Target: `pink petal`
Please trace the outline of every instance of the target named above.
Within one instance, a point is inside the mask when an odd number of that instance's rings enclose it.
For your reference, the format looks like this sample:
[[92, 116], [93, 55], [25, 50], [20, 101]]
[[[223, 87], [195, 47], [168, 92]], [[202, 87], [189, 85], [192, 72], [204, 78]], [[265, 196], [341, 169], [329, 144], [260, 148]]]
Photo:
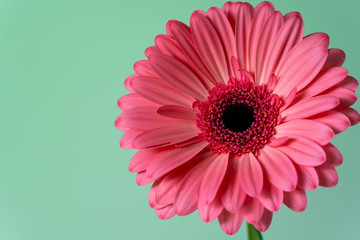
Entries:
[[171, 174], [171, 173], [166, 175], [163, 180], [160, 184], [156, 193], [156, 200], [161, 204], [170, 204], [174, 202], [178, 190], [186, 173], [188, 173], [185, 171], [181, 174]]
[[282, 145], [285, 144], [288, 139], [288, 137], [286, 136], [284, 137], [275, 138], [271, 139], [271, 140], [268, 144], [268, 146], [273, 147], [277, 147]]
[[120, 146], [125, 149], [133, 149], [133, 141], [138, 135], [142, 133], [142, 131], [130, 129], [131, 130], [126, 131], [121, 138], [120, 142]]
[[264, 210], [264, 206], [260, 203], [258, 199], [249, 197], [247, 197], [244, 202], [239, 211], [241, 215], [248, 223], [253, 224], [259, 221], [263, 214]]
[[174, 105], [164, 105], [166, 106], [161, 106], [157, 111], [157, 113], [161, 115], [166, 117], [180, 119], [195, 120], [196, 118], [196, 114], [195, 110], [191, 109], [191, 108]]
[[239, 161], [240, 183], [241, 186], [245, 193], [252, 197], [254, 197], [258, 195], [261, 191], [263, 186], [263, 174], [261, 166], [259, 162], [256, 158], [252, 153], [248, 153], [250, 154], [242, 154], [238, 157], [234, 157], [236, 158], [232, 161]]
[[298, 188], [304, 190], [313, 190], [317, 188], [319, 184], [319, 179], [316, 171], [314, 167], [305, 166], [299, 165], [297, 165], [296, 168], [297, 168], [298, 178]]
[[294, 211], [299, 212], [301, 212], [305, 210], [307, 203], [307, 199], [306, 194], [304, 190], [294, 190], [296, 191], [289, 192], [285, 192], [284, 195], [284, 204]]
[[180, 48], [176, 41], [172, 36], [161, 34], [162, 35], [158, 35], [155, 39], [155, 42], [160, 51], [166, 55], [167, 55], [174, 58], [179, 61], [185, 65], [192, 71], [197, 75], [207, 89], [211, 89], [214, 85], [213, 83], [213, 79], [208, 79], [199, 69], [195, 67], [185, 55], [183, 51]]
[[223, 204], [222, 204], [220, 196], [218, 196], [209, 204], [204, 204], [200, 203], [198, 204], [199, 214], [201, 218], [204, 222], [210, 222], [216, 219], [222, 211], [224, 208]]
[[241, 69], [249, 69], [249, 65], [247, 53], [247, 49], [249, 48], [249, 37], [251, 29], [253, 17], [254, 17], [254, 8], [248, 3], [243, 2], [240, 6], [239, 11], [237, 18], [237, 23], [235, 27], [235, 35], [237, 51], [237, 57], [239, 61]]
[[157, 179], [147, 177], [146, 172], [147, 171], [140, 171], [142, 172], [138, 172], [136, 176], [136, 181], [139, 186], [144, 186], [148, 184], [149, 184], [155, 180]]
[[190, 161], [178, 167], [167, 174], [165, 176], [159, 185], [157, 190], [156, 195], [157, 202], [167, 205], [167, 204], [171, 204], [175, 202], [175, 198], [183, 180], [188, 173], [199, 163], [197, 162], [201, 162], [205, 159], [209, 159], [208, 158], [214, 155], [209, 150], [208, 152], [200, 153]]
[[185, 177], [179, 189], [174, 203], [174, 207], [177, 215], [182, 216], [188, 215], [197, 209], [198, 205], [198, 190], [203, 177], [206, 170], [213, 161], [215, 156], [213, 156], [207, 159], [206, 159], [201, 162], [188, 173]]
[[276, 148], [287, 155], [292, 161], [298, 164], [308, 166], [318, 166], [325, 162], [326, 158], [326, 155], [322, 147], [313, 141], [307, 138], [298, 136], [295, 138], [289, 139], [285, 144]]
[[134, 67], [134, 72], [139, 76], [146, 76], [153, 77], [157, 77], [157, 75], [151, 67], [148, 60], [140, 60], [135, 63], [133, 69]]
[[351, 125], [355, 125], [359, 123], [360, 121], [360, 115], [355, 109], [351, 108], [348, 108], [344, 110], [343, 109], [342, 113], [345, 114], [350, 121], [351, 123]]
[[[207, 16], [213, 24], [214, 28], [218, 34], [219, 37], [223, 47], [224, 47], [225, 56], [227, 61], [227, 66], [231, 66], [231, 57], [236, 55], [235, 37], [231, 26], [227, 18], [223, 12], [218, 8], [214, 7], [213, 7], [208, 10], [207, 15]], [[231, 68], [227, 70], [231, 73]], [[226, 81], [228, 80], [227, 78]]]
[[156, 201], [162, 204], [170, 204], [174, 202], [178, 190], [181, 184], [183, 179], [188, 172], [186, 171], [181, 172], [175, 171], [178, 169], [174, 169], [171, 173], [167, 174], [161, 182], [157, 190], [156, 195]]
[[291, 106], [282, 112], [281, 115], [284, 121], [289, 121], [289, 120], [306, 118], [335, 108], [340, 102], [337, 98], [333, 97], [319, 96], [317, 97], [307, 98]]
[[201, 58], [195, 45], [191, 32], [190, 28], [186, 25], [185, 24], [178, 21], [173, 20], [168, 22], [167, 26], [167, 30], [174, 38], [184, 53], [198, 70], [208, 79], [212, 82], [216, 83], [216, 81], [207, 68]]
[[329, 143], [323, 147], [326, 153], [326, 162], [321, 166], [326, 167], [336, 167], [342, 164], [343, 162], [343, 157], [341, 153], [333, 144]]
[[189, 96], [184, 94], [173, 88], [173, 87], [166, 83], [161, 79], [149, 77], [143, 77], [139, 76], [131, 79], [129, 83], [132, 89], [138, 93], [145, 98], [162, 105], [171, 105], [171, 104], [175, 105], [190, 106], [195, 100]]
[[216, 31], [211, 23], [207, 17], [197, 11], [195, 11], [192, 15], [190, 19], [190, 25], [192, 33], [194, 38], [195, 44], [204, 62], [217, 80], [218, 81], [224, 83], [228, 80], [229, 76], [226, 60], [225, 54], [220, 40]]
[[234, 73], [234, 77], [237, 79], [241, 79], [242, 75], [241, 74], [241, 68], [237, 59], [235, 56], [232, 56], [231, 59], [232, 68]]
[[195, 137], [186, 141], [181, 142], [174, 145], [174, 147], [179, 148], [186, 147], [191, 145], [200, 141], [202, 141], [202, 139], [198, 136], [196, 137]]
[[[279, 31], [276, 37], [272, 42], [269, 47], [271, 51], [265, 59], [263, 69], [263, 73], [261, 77], [260, 83], [266, 83], [267, 78], [275, 71], [278, 64], [281, 59], [286, 57], [289, 52], [303, 37], [304, 31], [304, 27], [302, 19], [300, 15], [295, 15], [287, 20]], [[279, 84], [281, 81], [282, 74], [277, 75], [279, 78]], [[290, 81], [294, 81], [297, 79], [293, 79]], [[276, 86], [275, 90], [278, 88]], [[279, 96], [283, 96], [283, 94]]]
[[253, 225], [257, 230], [261, 232], [265, 232], [269, 227], [271, 223], [273, 215], [273, 213], [272, 212], [265, 209], [263, 215], [259, 221]]
[[303, 99], [311, 97], [316, 95], [322, 92], [339, 83], [347, 77], [348, 71], [347, 69], [340, 67], [335, 67], [333, 68], [327, 69], [326, 71], [322, 73], [317, 77], [300, 93], [298, 97], [299, 99]]
[[134, 74], [129, 76], [125, 79], [124, 84], [125, 88], [130, 92], [132, 93], [136, 92], [131, 88], [130, 83], [131, 79], [135, 78], [133, 77], [138, 77], [138, 75]]
[[175, 144], [179, 142], [185, 141], [198, 135], [199, 131], [195, 124], [190, 122], [189, 124], [183, 124], [176, 126], [162, 127], [146, 131], [140, 134], [134, 139], [132, 144], [135, 149], [142, 149]]
[[214, 160], [206, 170], [202, 181], [201, 182], [198, 195], [199, 195], [199, 203], [202, 204], [207, 204], [211, 203], [214, 199], [219, 188], [222, 182], [227, 168], [229, 155], [227, 154], [222, 154], [217, 157]]
[[132, 158], [129, 164], [129, 171], [132, 172], [138, 172], [146, 170], [146, 169], [148, 166], [153, 157], [154, 157], [162, 151], [160, 148], [156, 148], [158, 149], [149, 149], [139, 150]]
[[280, 108], [280, 110], [281, 112], [289, 107], [293, 102], [296, 96], [297, 92], [296, 86], [283, 100], [283, 102]]
[[346, 57], [344, 52], [340, 49], [333, 48], [335, 49], [328, 49], [328, 57], [323, 67], [323, 69], [328, 69], [334, 67], [341, 67], [344, 62]]
[[224, 209], [218, 218], [219, 222], [219, 223], [222, 229], [226, 234], [231, 235], [235, 234], [240, 228], [242, 224], [243, 220], [243, 218], [240, 213], [241, 212], [237, 212], [233, 214], [232, 214], [225, 210]]
[[282, 14], [277, 10], [273, 15], [271, 15], [265, 24], [259, 40], [256, 58], [257, 59], [256, 63], [256, 72], [255, 77], [257, 85], [258, 84], [266, 83], [269, 77], [265, 75], [263, 69], [264, 69], [265, 59], [267, 59], [271, 53], [273, 42], [278, 32], [284, 24], [284, 20]]
[[132, 108], [142, 106], [155, 106], [159, 105], [143, 97], [137, 93], [132, 93], [123, 96], [119, 98], [118, 102], [118, 106], [121, 110], [125, 111]]
[[332, 96], [336, 97], [340, 99], [340, 106], [336, 109], [340, 109], [342, 110], [347, 108], [352, 105], [356, 102], [357, 98], [356, 94], [352, 91], [345, 88], [335, 87], [323, 93], [324, 96]]
[[229, 212], [233, 213], [237, 212], [240, 208], [245, 199], [246, 195], [242, 189], [241, 186], [241, 177], [239, 169], [240, 169], [240, 163], [239, 158], [235, 158], [230, 164], [224, 180], [224, 184], [222, 188], [222, 202], [224, 206]]
[[299, 12], [293, 11], [291, 12], [290, 12], [284, 15], [284, 20], [287, 21], [293, 17], [297, 16], [302, 17], [302, 16]]
[[[275, 12], [274, 7], [272, 4], [272, 3], [266, 1], [262, 1], [264, 2], [261, 2], [257, 5], [256, 6], [254, 10], [255, 10], [255, 17], [260, 17], [258, 18], [262, 17], [259, 15], [263, 12], [264, 12], [263, 14], [267, 15], [264, 13], [268, 12], [273, 13]], [[257, 15], [259, 16], [256, 16]]]
[[331, 128], [326, 125], [316, 121], [303, 119], [297, 119], [281, 124], [276, 127], [277, 135], [280, 136], [299, 136], [308, 138], [321, 145], [324, 145], [330, 142], [334, 136], [334, 133]]
[[234, 3], [235, 2], [228, 1], [230, 2], [226, 2], [223, 6], [221, 10], [223, 11], [221, 12], [225, 12], [224, 13], [227, 17], [231, 8]]
[[169, 205], [168, 205], [162, 208], [156, 210], [156, 213], [159, 218], [163, 220], [165, 220], [169, 219], [175, 215], [175, 211], [173, 205], [171, 204]]
[[277, 82], [277, 77], [273, 74], [272, 73], [270, 77], [267, 85], [268, 91], [273, 91], [278, 81]]
[[249, 39], [249, 46], [247, 55], [249, 58], [249, 67], [250, 73], [255, 74], [256, 70], [257, 51], [260, 38], [261, 34], [266, 22], [273, 13], [275, 12], [274, 7], [270, 2], [262, 2], [256, 6], [255, 11], [254, 17], [250, 32]]
[[338, 184], [338, 175], [334, 167], [317, 167], [316, 170], [318, 174], [319, 178], [319, 185], [325, 187], [332, 187]]
[[161, 179], [156, 181], [155, 181], [150, 189], [148, 196], [148, 201], [151, 208], [156, 209], [157, 209], [165, 207], [165, 205], [161, 204], [159, 204], [156, 200], [156, 194], [157, 188], [158, 186], [161, 181]]
[[144, 54], [145, 52], [145, 56], [148, 58], [149, 56], [155, 52], [159, 53], [159, 49], [155, 46], [151, 46], [147, 48], [146, 47]]
[[229, 22], [232, 27], [235, 33], [235, 29], [238, 16], [239, 9], [241, 5], [241, 2], [227, 2], [223, 5], [222, 10], [227, 17]]
[[344, 79], [338, 84], [336, 85], [339, 87], [348, 89], [354, 92], [356, 92], [359, 86], [359, 84], [357, 80], [353, 77], [352, 76], [348, 76]]
[[149, 165], [147, 169], [147, 173], [148, 177], [157, 179], [166, 173], [188, 161], [195, 156], [209, 144], [205, 142], [199, 142], [183, 148], [171, 148], [160, 153], [157, 156]]
[[159, 76], [166, 81], [175, 88], [197, 99], [201, 100], [205, 100], [207, 95], [207, 91], [202, 83], [195, 74], [190, 71], [186, 66], [177, 60], [164, 54], [159, 54], [155, 53], [148, 57], [152, 67]]
[[331, 128], [334, 132], [336, 134], [340, 133], [346, 130], [351, 124], [350, 120], [343, 113], [336, 111], [329, 111], [320, 114], [316, 116], [311, 117], [312, 120], [315, 120], [325, 124]]
[[238, 69], [239, 75], [239, 79], [243, 80], [247, 80], [251, 82], [251, 83], [255, 83], [255, 81], [252, 75], [247, 71], [242, 69]]
[[279, 95], [281, 97], [285, 97], [296, 87], [299, 92], [302, 89], [314, 79], [321, 69], [326, 59], [327, 55], [327, 49], [322, 47], [316, 47], [307, 51], [302, 54], [292, 62], [286, 62], [283, 67], [279, 72], [277, 76], [279, 81], [277, 85], [274, 90], [274, 93]]
[[173, 37], [168, 35], [163, 34], [159, 34], [161, 35], [156, 36], [155, 41], [156, 45], [161, 52], [162, 53], [171, 57], [172, 57], [185, 64], [189, 64], [190, 63], [189, 61], [182, 51]]
[[275, 212], [279, 210], [282, 204], [283, 200], [283, 191], [276, 187], [271, 184], [272, 183], [266, 182], [261, 192], [257, 197], [260, 202], [264, 205], [264, 207], [273, 212]]
[[259, 152], [258, 158], [266, 173], [270, 182], [277, 187], [285, 191], [291, 191], [295, 189], [298, 180], [296, 170], [290, 159], [284, 154], [278, 150], [267, 146], [263, 147]]
[[163, 117], [156, 113], [158, 107], [136, 107], [138, 108], [133, 108], [123, 112], [115, 121], [115, 125], [118, 129], [122, 130], [124, 129], [125, 131], [129, 128], [140, 130], [150, 130], [156, 128], [174, 125], [177, 125], [184, 122], [183, 120], [167, 118]]
[[292, 62], [297, 59], [300, 55], [309, 50], [315, 47], [319, 47], [328, 48], [329, 42], [329, 37], [327, 34], [323, 33], [314, 33], [309, 35], [304, 38], [297, 44], [292, 48], [286, 57], [282, 58], [277, 67], [276, 66], [275, 74], [278, 75], [280, 70], [284, 67], [284, 64], [289, 64], [287, 63]]

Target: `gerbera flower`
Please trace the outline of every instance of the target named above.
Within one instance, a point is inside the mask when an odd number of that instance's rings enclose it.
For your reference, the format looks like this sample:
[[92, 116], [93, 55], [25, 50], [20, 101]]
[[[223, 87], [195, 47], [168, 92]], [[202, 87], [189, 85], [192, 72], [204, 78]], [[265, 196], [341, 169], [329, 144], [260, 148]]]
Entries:
[[279, 210], [283, 203], [295, 211], [304, 211], [307, 201], [305, 190], [313, 190], [320, 186], [331, 187], [337, 184], [338, 178], [335, 168], [343, 162], [342, 155], [330, 142], [334, 136], [360, 121], [360, 114], [350, 107], [357, 99], [355, 93], [358, 83], [342, 65], [345, 59], [345, 53], [339, 49], [328, 49], [329, 37], [323, 33], [315, 33], [304, 37], [304, 27], [301, 15], [294, 11], [284, 16], [268, 2], [262, 2], [254, 8], [248, 3], [228, 2], [221, 9], [214, 7], [205, 12], [196, 10], [192, 15], [189, 26], [174, 20], [167, 22], [166, 34], [156, 36], [155, 45], [145, 50], [148, 60], [137, 61], [134, 66], [135, 74], [126, 79], [125, 86], [131, 93], [120, 98], [117, 105], [124, 111], [116, 120], [115, 126], [125, 132], [120, 142], [121, 147], [128, 149], [140, 149], [130, 161], [129, 170], [137, 173], [136, 181], [140, 185], [153, 183], [149, 195], [149, 203], [161, 219], [167, 219], [177, 214], [183, 216], [198, 210], [202, 221], [209, 222], [217, 218], [223, 231], [228, 234], [236, 233], [244, 220], [253, 225], [260, 231], [265, 231], [270, 225], [273, 213]]

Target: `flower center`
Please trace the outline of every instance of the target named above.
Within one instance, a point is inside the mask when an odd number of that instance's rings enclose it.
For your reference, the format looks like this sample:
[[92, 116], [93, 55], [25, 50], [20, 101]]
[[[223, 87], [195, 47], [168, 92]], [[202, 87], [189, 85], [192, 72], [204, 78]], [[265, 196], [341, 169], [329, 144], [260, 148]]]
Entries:
[[240, 155], [247, 152], [254, 152], [263, 147], [271, 138], [275, 133], [275, 128], [279, 119], [279, 109], [281, 102], [280, 98], [276, 95], [267, 90], [266, 86], [262, 85], [254, 85], [253, 81], [245, 76], [240, 79], [230, 78], [227, 85], [218, 83], [213, 89], [209, 90], [207, 101], [195, 101], [194, 106], [199, 108], [197, 123], [197, 127], [201, 130], [200, 137], [209, 143], [213, 152], [220, 153], [226, 153], [228, 152]]
[[254, 120], [254, 110], [247, 105], [243, 104], [235, 104], [227, 107], [224, 111], [222, 116], [222, 120], [225, 127], [231, 131], [236, 132], [242, 132], [250, 127]]

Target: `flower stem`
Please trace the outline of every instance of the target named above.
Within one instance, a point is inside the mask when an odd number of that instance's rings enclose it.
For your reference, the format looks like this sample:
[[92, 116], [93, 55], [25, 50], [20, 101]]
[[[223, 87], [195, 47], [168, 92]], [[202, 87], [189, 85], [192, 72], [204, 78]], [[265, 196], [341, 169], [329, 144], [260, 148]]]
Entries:
[[261, 233], [252, 225], [248, 223], [247, 222], [248, 238], [250, 240], [263, 240]]

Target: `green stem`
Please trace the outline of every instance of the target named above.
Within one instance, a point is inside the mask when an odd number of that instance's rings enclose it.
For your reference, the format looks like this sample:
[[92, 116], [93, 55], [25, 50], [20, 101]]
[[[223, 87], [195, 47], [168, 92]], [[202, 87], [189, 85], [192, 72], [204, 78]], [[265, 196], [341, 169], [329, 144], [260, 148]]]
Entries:
[[260, 232], [252, 225], [248, 223], [247, 222], [248, 238], [250, 240], [263, 240], [263, 239]]

